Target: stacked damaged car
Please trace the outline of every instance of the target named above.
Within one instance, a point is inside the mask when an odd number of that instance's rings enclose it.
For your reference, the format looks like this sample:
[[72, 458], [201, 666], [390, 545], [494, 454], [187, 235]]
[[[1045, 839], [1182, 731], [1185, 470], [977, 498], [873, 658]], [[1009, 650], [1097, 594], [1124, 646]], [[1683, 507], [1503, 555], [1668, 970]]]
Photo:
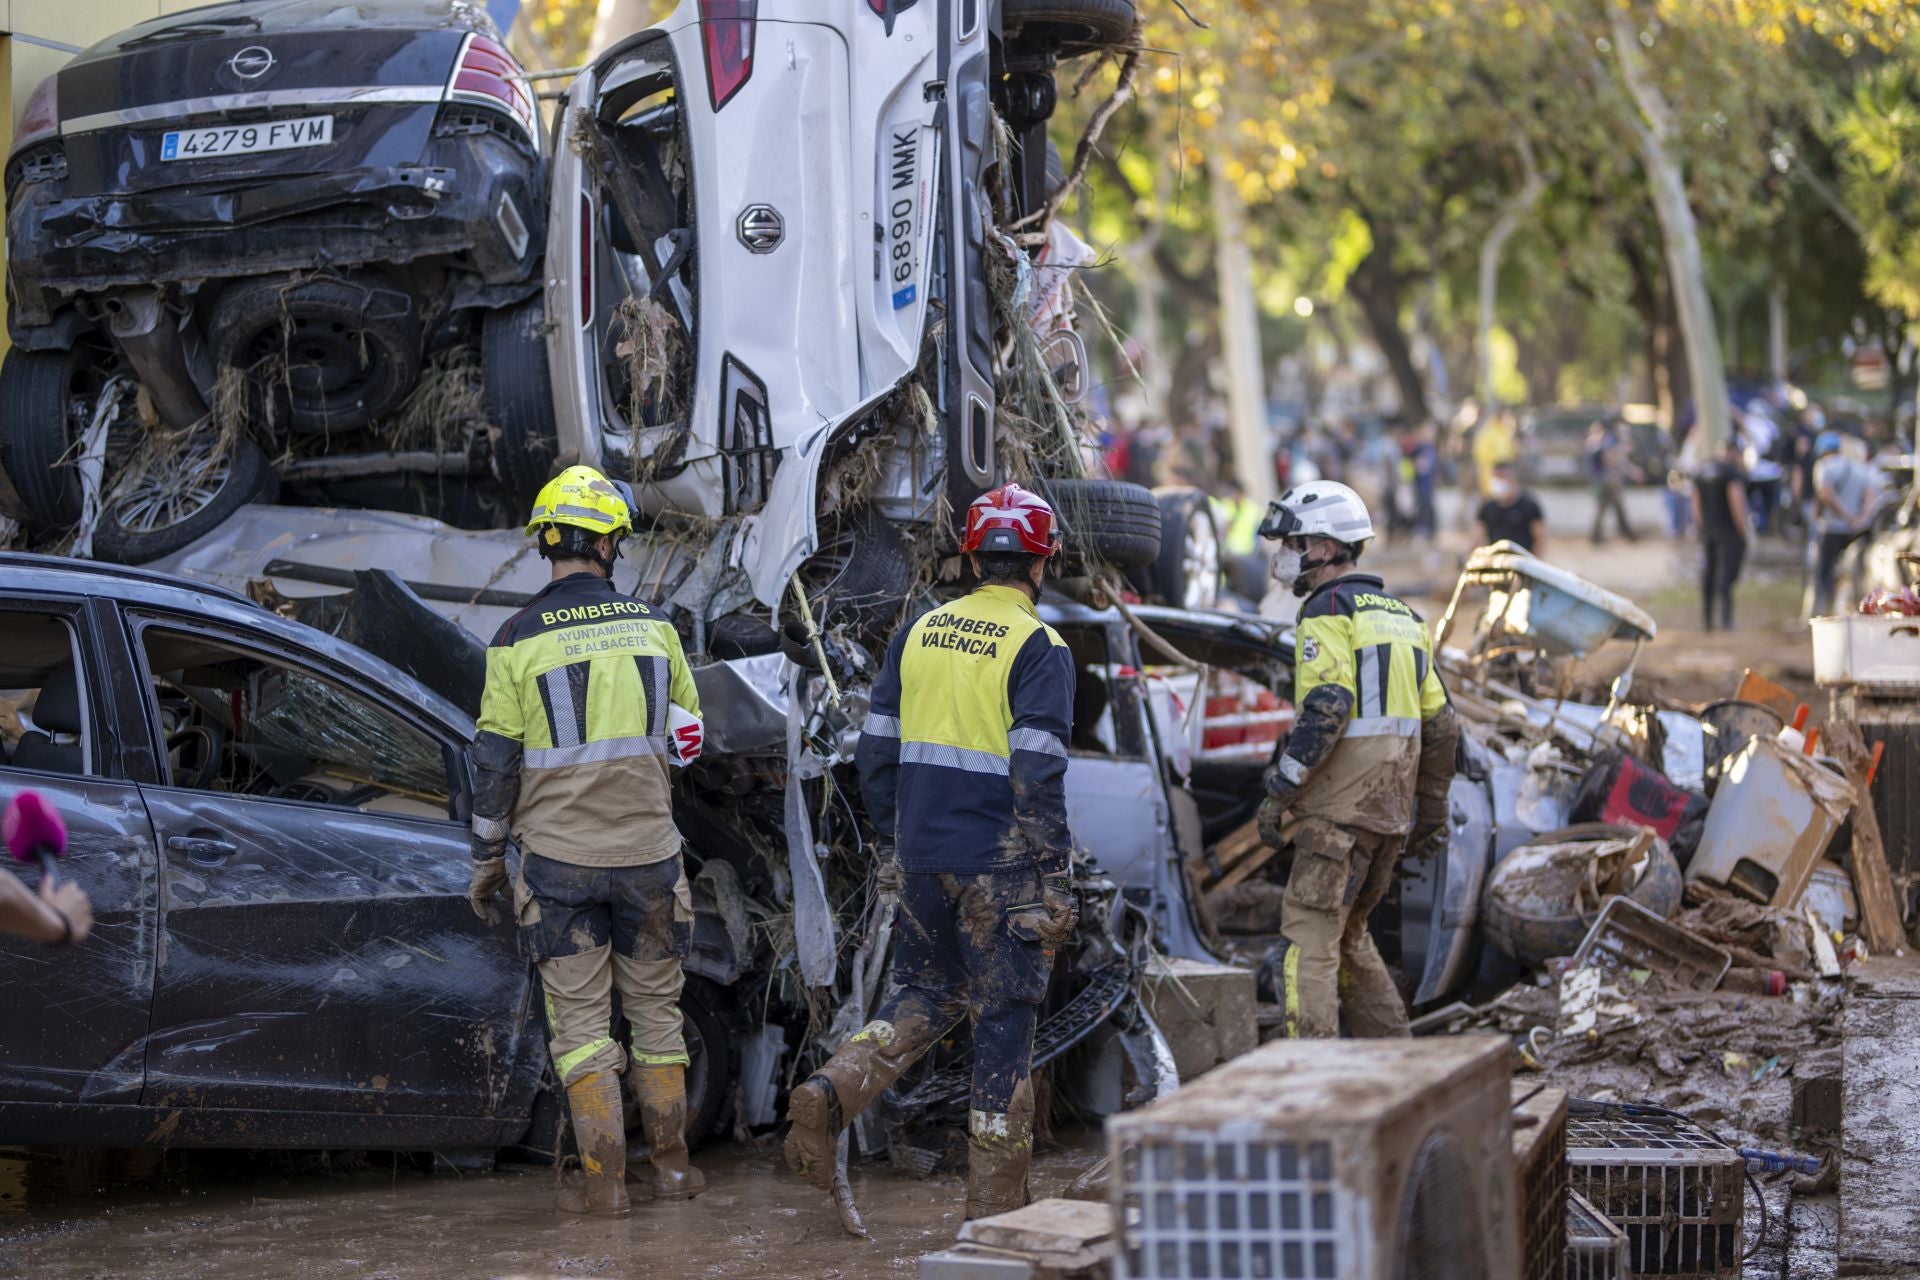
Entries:
[[538, 267], [544, 238], [544, 140], [532, 90], [483, 11], [449, 0], [343, 7], [315, 0], [244, 0], [141, 23], [87, 49], [38, 87], [19, 121], [6, 167], [9, 350], [0, 377], [0, 493], [32, 546], [139, 563], [182, 549], [248, 503], [275, 497], [428, 512], [477, 528], [501, 524], [510, 505], [494, 477], [519, 443], [491, 423], [537, 431], [551, 416], [542, 364]]

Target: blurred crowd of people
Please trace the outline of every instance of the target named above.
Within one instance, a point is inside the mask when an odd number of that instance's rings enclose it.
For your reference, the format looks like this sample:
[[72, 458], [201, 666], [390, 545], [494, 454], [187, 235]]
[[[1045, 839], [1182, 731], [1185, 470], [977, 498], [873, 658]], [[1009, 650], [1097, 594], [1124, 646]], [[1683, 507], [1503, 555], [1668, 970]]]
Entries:
[[[1886, 421], [1828, 410], [1787, 385], [1734, 394], [1731, 437], [1704, 458], [1686, 448], [1696, 422], [1689, 409], [1670, 437], [1643, 423], [1638, 434], [1620, 413], [1595, 413], [1582, 434], [1560, 434], [1546, 451], [1523, 418], [1507, 411], [1481, 416], [1469, 405], [1449, 424], [1357, 416], [1302, 417], [1279, 428], [1272, 458], [1276, 491], [1312, 479], [1338, 480], [1353, 487], [1383, 519], [1387, 544], [1433, 545], [1439, 532], [1438, 498], [1444, 487], [1456, 484], [1480, 545], [1503, 541], [1546, 556], [1547, 520], [1537, 485], [1544, 451], [1561, 458], [1553, 478], [1585, 483], [1594, 501], [1589, 539], [1597, 546], [1615, 537], [1634, 543], [1647, 531], [1636, 527], [1627, 502], [1631, 485], [1661, 485], [1665, 535], [1699, 544], [1702, 622], [1710, 630], [1734, 626], [1733, 597], [1756, 538], [1773, 538], [1804, 545], [1806, 616], [1831, 612], [1847, 565], [1903, 488], [1907, 448]], [[1230, 437], [1223, 422], [1188, 422], [1176, 427], [1151, 426], [1106, 437], [1110, 474], [1152, 487], [1185, 484], [1212, 493], [1232, 589], [1254, 595], [1263, 558], [1255, 533], [1262, 513], [1245, 500], [1234, 480]]]

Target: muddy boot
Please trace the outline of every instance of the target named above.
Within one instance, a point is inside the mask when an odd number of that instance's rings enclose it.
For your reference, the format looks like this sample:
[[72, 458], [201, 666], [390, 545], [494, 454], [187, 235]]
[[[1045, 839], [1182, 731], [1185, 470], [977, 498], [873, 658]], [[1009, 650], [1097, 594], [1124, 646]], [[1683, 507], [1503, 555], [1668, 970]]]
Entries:
[[652, 1189], [655, 1200], [676, 1200], [690, 1198], [706, 1188], [703, 1175], [691, 1166], [685, 1137], [686, 1101], [683, 1065], [635, 1065], [635, 1090], [640, 1106], [642, 1124], [651, 1148]]
[[817, 1072], [794, 1089], [789, 1098], [790, 1129], [784, 1146], [788, 1166], [824, 1191], [831, 1189], [838, 1137], [844, 1126], [898, 1079], [935, 1037], [923, 1018], [902, 1018], [898, 1023], [874, 1021], [857, 1033]]
[[1032, 1123], [1030, 1114], [985, 1112], [973, 1109], [969, 1115], [968, 1185], [965, 1214], [967, 1220], [989, 1217], [1020, 1208], [1030, 1203], [1027, 1183], [1032, 1151]]
[[625, 1184], [626, 1148], [619, 1079], [615, 1072], [605, 1070], [586, 1073], [567, 1087], [568, 1105], [582, 1166], [581, 1174], [563, 1183], [557, 1197], [557, 1207], [561, 1213], [619, 1217], [630, 1210]]

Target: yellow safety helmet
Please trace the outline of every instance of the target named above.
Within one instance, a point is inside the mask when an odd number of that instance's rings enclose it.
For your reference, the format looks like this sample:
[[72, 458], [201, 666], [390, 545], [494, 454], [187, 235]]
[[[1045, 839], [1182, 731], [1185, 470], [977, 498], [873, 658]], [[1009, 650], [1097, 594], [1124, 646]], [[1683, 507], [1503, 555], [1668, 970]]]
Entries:
[[557, 526], [576, 527], [594, 535], [623, 535], [632, 532], [631, 510], [623, 488], [592, 467], [577, 465], [568, 468], [546, 484], [537, 496], [525, 533], [531, 536], [544, 529], [543, 539], [556, 546], [563, 536]]

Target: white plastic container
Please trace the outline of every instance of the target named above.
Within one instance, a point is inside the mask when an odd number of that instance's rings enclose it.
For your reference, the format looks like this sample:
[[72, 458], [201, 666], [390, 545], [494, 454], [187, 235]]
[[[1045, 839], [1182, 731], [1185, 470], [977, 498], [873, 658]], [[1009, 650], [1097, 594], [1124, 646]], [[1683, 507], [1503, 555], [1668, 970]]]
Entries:
[[1852, 614], [1812, 619], [1814, 677], [1819, 684], [1906, 688], [1920, 692], [1920, 618], [1895, 615]]

